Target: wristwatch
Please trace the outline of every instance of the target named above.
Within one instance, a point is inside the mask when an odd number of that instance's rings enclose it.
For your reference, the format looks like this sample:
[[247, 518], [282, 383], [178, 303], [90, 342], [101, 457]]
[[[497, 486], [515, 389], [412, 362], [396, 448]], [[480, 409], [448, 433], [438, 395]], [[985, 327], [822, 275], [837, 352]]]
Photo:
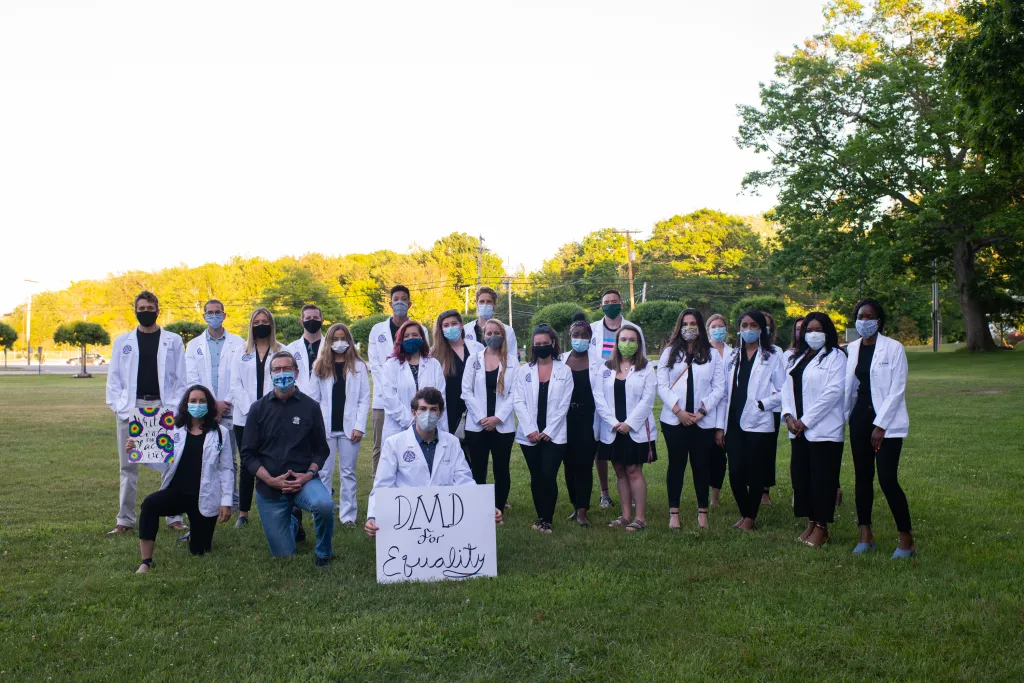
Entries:
[[308, 468], [307, 473], [311, 474], [315, 478], [317, 478], [319, 473], [318, 474], [318, 470], [309, 469]]
[[702, 415], [702, 416], [706, 416], [708, 414], [707, 413], [706, 409], [702, 406], [696, 411]]

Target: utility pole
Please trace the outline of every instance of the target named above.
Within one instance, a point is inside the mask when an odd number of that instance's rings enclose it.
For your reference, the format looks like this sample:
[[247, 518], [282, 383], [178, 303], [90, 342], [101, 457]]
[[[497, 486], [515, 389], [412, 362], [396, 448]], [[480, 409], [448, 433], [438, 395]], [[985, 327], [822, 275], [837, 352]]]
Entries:
[[504, 280], [504, 284], [505, 284], [507, 288], [508, 308], [508, 323], [511, 328], [512, 326], [512, 278], [507, 276]]
[[937, 265], [937, 259], [933, 259], [932, 312], [933, 352], [938, 352], [941, 338], [941, 317], [938, 294]]
[[482, 283], [482, 274], [483, 254], [487, 251], [483, 245], [484, 243], [484, 238], [480, 234], [479, 239], [477, 258], [477, 276], [476, 285], [478, 290]]
[[637, 230], [614, 230], [613, 232], [626, 235], [627, 251], [627, 264], [630, 295], [630, 305], [631, 311], [635, 306], [634, 276], [633, 269], [633, 263], [634, 257], [633, 248], [632, 235], [641, 232]]
[[[30, 291], [28, 296], [26, 313], [25, 330], [26, 358], [26, 363], [30, 370], [32, 349], [30, 332], [31, 328], [31, 318], [32, 292]], [[40, 283], [34, 280], [25, 279], [24, 282], [37, 285]]]
[[647, 283], [648, 282], [644, 281], [642, 289], [641, 300], [642, 303], [646, 303], [647, 287]]
[[469, 285], [463, 285], [465, 302], [464, 305], [464, 316], [468, 316], [468, 301], [469, 289], [470, 289]]

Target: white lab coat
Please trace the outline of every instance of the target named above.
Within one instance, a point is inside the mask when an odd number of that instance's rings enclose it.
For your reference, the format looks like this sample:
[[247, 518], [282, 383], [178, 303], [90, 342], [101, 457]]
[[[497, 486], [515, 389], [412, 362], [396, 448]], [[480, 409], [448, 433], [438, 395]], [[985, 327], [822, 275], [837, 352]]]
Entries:
[[[136, 405], [137, 383], [139, 360], [138, 328], [117, 337], [113, 342], [106, 384], [106, 403], [120, 420], [128, 420]], [[163, 410], [176, 411], [186, 388], [186, 366], [183, 340], [178, 334], [160, 328], [160, 336], [157, 348], [157, 359], [158, 381]]]
[[[565, 444], [567, 437], [567, 429], [566, 418], [570, 403], [573, 387], [572, 370], [559, 360], [553, 360], [551, 375], [548, 386], [546, 424], [543, 433], [549, 436], [554, 444]], [[537, 423], [537, 411], [540, 385], [537, 364], [527, 364], [520, 367], [513, 392], [513, 404], [518, 423], [515, 440], [522, 445], [533, 446], [526, 435], [539, 431]]]
[[[779, 385], [775, 387], [775, 393], [767, 399], [762, 401], [762, 405], [764, 405], [765, 409], [774, 413], [782, 413], [782, 393], [783, 385]], [[789, 367], [788, 362], [795, 352], [790, 350], [784, 351], [776, 345], [772, 345], [776, 353], [782, 356], [782, 366], [784, 370]]]
[[225, 331], [218, 367], [218, 384], [219, 392], [213, 391], [211, 359], [205, 331], [187, 344], [185, 354], [187, 381], [187, 386], [198, 384], [207, 387], [217, 400], [230, 400], [231, 386], [231, 370], [232, 360], [237, 349], [244, 346], [245, 342], [237, 335]]
[[[905, 350], [899, 342], [878, 333], [870, 366], [872, 406], [876, 414], [873, 424], [885, 430], [885, 438], [906, 438], [909, 428], [909, 419], [905, 399], [905, 393], [908, 368]], [[847, 348], [849, 356], [846, 367], [845, 386], [845, 417], [848, 422], [855, 404], [859, 382], [855, 374], [861, 346], [861, 338], [851, 343]]]
[[[823, 346], [805, 367], [802, 376], [802, 398], [803, 414], [797, 415], [793, 379], [791, 373], [799, 359], [786, 369], [786, 380], [782, 394], [782, 413], [792, 415], [805, 424], [804, 438], [811, 442], [843, 442], [845, 437], [845, 413], [844, 392], [847, 357], [842, 349], [836, 348], [826, 356]], [[791, 440], [795, 436], [789, 432]]]
[[[408, 363], [400, 363], [397, 357], [391, 357], [385, 362], [382, 373], [379, 377], [383, 396], [383, 408], [386, 412], [382, 438], [386, 438], [409, 428], [412, 424], [413, 414], [410, 405], [412, 398], [418, 391], [416, 382]], [[418, 389], [433, 387], [445, 395], [446, 382], [440, 362], [431, 357], [420, 356], [418, 379]], [[447, 405], [438, 424], [438, 430], [447, 431]]]
[[[477, 432], [484, 431], [478, 422], [487, 416], [487, 400], [485, 350], [481, 349], [467, 359], [462, 381], [462, 392], [461, 396], [467, 407], [467, 414], [465, 427], [466, 431]], [[505, 434], [514, 432], [516, 427], [514, 415], [514, 386], [520, 367], [517, 363], [511, 363], [507, 363], [504, 376], [504, 393], [496, 389], [495, 408], [495, 415], [500, 421], [496, 428], [497, 432]]]
[[[767, 360], [763, 359], [762, 350], [758, 347], [748, 383], [747, 401], [740, 416], [740, 427], [743, 431], [761, 433], [774, 432], [774, 424], [773, 413], [769, 404], [772, 396], [778, 394], [786, 379], [781, 353], [772, 353]], [[724, 368], [725, 374], [726, 398], [720, 401], [716, 423], [717, 428], [727, 431], [729, 410], [732, 399], [734, 379], [739, 370], [740, 354], [743, 350], [743, 344], [734, 349]], [[766, 410], [760, 410], [757, 405], [758, 400], [762, 402]]]
[[[394, 341], [390, 327], [391, 317], [373, 325], [369, 336], [367, 354], [370, 372], [373, 379], [372, 398], [372, 409], [384, 409], [385, 405], [382, 390], [382, 380], [384, 364], [394, 351]], [[424, 345], [429, 346], [429, 333], [425, 326], [421, 325], [424, 341]]]
[[[220, 426], [216, 429], [206, 433], [203, 445], [199, 500], [199, 512], [207, 517], [217, 517], [220, 507], [232, 507], [234, 480], [233, 457], [229, 432], [227, 427]], [[171, 433], [174, 444], [174, 457], [163, 471], [160, 490], [166, 489], [170, 485], [180, 462], [185, 445], [188, 430], [184, 428], [177, 428]]]
[[[510, 367], [514, 365], [519, 366], [517, 341], [515, 333], [512, 327], [508, 324], [504, 325], [508, 355], [508, 364]], [[483, 345], [485, 340], [476, 338], [476, 330], [475, 326], [478, 320], [473, 320], [466, 323], [464, 327], [466, 339]]]
[[[625, 380], [625, 386], [627, 418], [623, 421], [631, 427], [629, 435], [636, 444], [657, 441], [657, 424], [654, 418], [653, 409], [658, 390], [657, 369], [653, 363], [649, 363], [641, 370], [630, 367]], [[594, 396], [597, 413], [600, 418], [599, 440], [605, 444], [611, 444], [615, 438], [614, 426], [620, 422], [616, 416], [614, 390], [616, 378], [616, 372], [605, 365], [601, 371], [599, 378], [600, 382]]]
[[[604, 360], [594, 361], [588, 354], [590, 372], [589, 373], [592, 395], [596, 395], [597, 392], [601, 390], [601, 371], [605, 366]], [[600, 431], [601, 419], [595, 408], [594, 421], [594, 435], [595, 441], [599, 439]], [[571, 354], [571, 352], [563, 352], [559, 358], [564, 364]], [[572, 372], [572, 367], [569, 371]]]
[[[725, 396], [725, 363], [719, 353], [712, 348], [710, 354], [710, 361], [702, 364], [691, 364], [689, 371], [693, 375], [694, 393], [694, 413], [703, 405], [707, 414], [696, 423], [702, 429], [714, 429], [716, 425], [718, 406]], [[664, 403], [659, 420], [670, 425], [681, 424], [672, 409], [678, 404], [680, 409], [685, 409], [688, 378], [685, 376], [687, 366], [683, 359], [683, 354], [679, 354], [673, 368], [666, 367], [672, 351], [671, 346], [663, 352], [658, 362], [658, 393]]]
[[374, 483], [368, 499], [367, 518], [375, 518], [375, 494], [379, 489], [436, 486], [455, 486], [475, 484], [467, 459], [457, 438], [448, 432], [436, 431], [438, 440], [431, 470], [428, 466], [414, 431], [416, 427], [411, 427], [384, 440]]
[[[602, 349], [604, 333], [604, 317], [591, 324], [591, 343], [589, 351], [592, 362], [603, 362], [609, 359], [602, 358]], [[646, 356], [646, 342], [641, 328], [623, 317], [621, 325], [629, 324], [637, 328], [640, 332], [640, 352]]]
[[[350, 373], [346, 367], [344, 374], [345, 388], [345, 405], [343, 413], [343, 432], [346, 438], [351, 440], [353, 431], [367, 432], [367, 419], [370, 408], [370, 392], [368, 368], [361, 360], [356, 360], [356, 373]], [[320, 404], [325, 427], [325, 432], [329, 437], [332, 433], [333, 393], [335, 378], [333, 373], [325, 379], [314, 374], [309, 378], [307, 394]]]
[[[232, 421], [234, 426], [244, 426], [246, 422], [246, 417], [253, 403], [257, 402], [256, 352], [246, 353], [246, 347], [244, 343], [235, 351], [232, 361], [230, 378], [231, 382]], [[274, 353], [286, 349], [283, 345], [276, 350], [272, 349], [268, 350], [264, 370], [264, 395], [273, 391], [273, 386], [271, 376], [271, 363]]]

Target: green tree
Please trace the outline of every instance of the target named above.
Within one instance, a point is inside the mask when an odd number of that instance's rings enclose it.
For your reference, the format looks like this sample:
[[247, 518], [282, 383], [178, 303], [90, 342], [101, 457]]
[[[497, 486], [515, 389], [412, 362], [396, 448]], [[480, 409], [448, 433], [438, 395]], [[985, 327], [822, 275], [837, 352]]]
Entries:
[[522, 332], [517, 332], [517, 339], [520, 344], [529, 347], [532, 342], [530, 334], [533, 328], [543, 323], [550, 325], [559, 336], [561, 350], [566, 350], [568, 343], [568, 328], [574, 315], [578, 312], [586, 312], [582, 305], [572, 302], [563, 302], [545, 306], [539, 309], [532, 317], [530, 323], [530, 329]]
[[13, 327], [6, 323], [0, 321], [0, 345], [3, 349], [4, 354], [5, 368], [7, 367], [7, 356], [8, 350], [13, 349], [15, 341], [19, 338], [17, 332]]
[[92, 345], [107, 345], [111, 343], [110, 336], [102, 326], [97, 323], [82, 321], [77, 321], [59, 326], [53, 336], [54, 343], [61, 345], [78, 346], [80, 350], [81, 368], [81, 375], [86, 377], [90, 376], [86, 369], [86, 362], [87, 346]]
[[277, 319], [279, 313], [298, 315], [303, 305], [314, 304], [321, 309], [324, 320], [331, 323], [345, 320], [343, 309], [340, 299], [327, 284], [316, 279], [311, 271], [303, 267], [293, 266], [285, 269], [283, 276], [263, 290], [261, 304], [274, 312]]
[[826, 7], [826, 29], [793, 54], [777, 58], [775, 81], [761, 87], [759, 107], [742, 106], [738, 144], [770, 156], [770, 169], [746, 174], [745, 188], [779, 187], [778, 202], [770, 216], [781, 224], [779, 265], [787, 275], [809, 279], [818, 291], [831, 292], [836, 283], [871, 283], [902, 276], [931, 277], [933, 259], [938, 261], [940, 276], [953, 278], [970, 350], [994, 349], [987, 316], [1014, 301], [998, 274], [1021, 266], [998, 251], [1024, 242], [1024, 221], [1017, 220], [1020, 184], [996, 173], [970, 147], [954, 114], [955, 102], [948, 89], [942, 61], [952, 41], [965, 34], [966, 21], [952, 9], [909, 0], [878, 3], [871, 12], [857, 2], [837, 0]]
[[300, 338], [304, 332], [301, 321], [298, 315], [283, 314], [277, 315], [275, 314], [274, 318], [277, 340], [283, 344], [288, 344]]
[[349, 328], [353, 338], [358, 345], [360, 352], [364, 358], [367, 358], [370, 331], [374, 325], [389, 318], [387, 314], [379, 313], [358, 320], [352, 323]]
[[629, 320], [642, 328], [647, 347], [647, 354], [652, 355], [659, 352], [663, 349], [673, 331], [680, 312], [688, 306], [682, 302], [676, 301], [649, 301], [637, 305], [629, 315]]
[[205, 324], [192, 321], [178, 321], [162, 326], [167, 330], [175, 333], [181, 336], [185, 344], [204, 333], [207, 327]]

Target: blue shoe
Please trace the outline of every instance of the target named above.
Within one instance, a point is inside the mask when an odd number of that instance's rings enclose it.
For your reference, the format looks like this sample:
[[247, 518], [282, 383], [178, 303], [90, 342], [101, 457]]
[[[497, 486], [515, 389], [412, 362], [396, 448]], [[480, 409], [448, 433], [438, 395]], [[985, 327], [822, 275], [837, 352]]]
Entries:
[[876, 542], [865, 543], [867, 542], [859, 542], [856, 546], [852, 552], [857, 555], [862, 555], [876, 549]]
[[893, 555], [891, 559], [901, 559], [908, 558], [912, 557], [916, 555], [916, 545], [910, 549], [905, 550], [897, 548]]

